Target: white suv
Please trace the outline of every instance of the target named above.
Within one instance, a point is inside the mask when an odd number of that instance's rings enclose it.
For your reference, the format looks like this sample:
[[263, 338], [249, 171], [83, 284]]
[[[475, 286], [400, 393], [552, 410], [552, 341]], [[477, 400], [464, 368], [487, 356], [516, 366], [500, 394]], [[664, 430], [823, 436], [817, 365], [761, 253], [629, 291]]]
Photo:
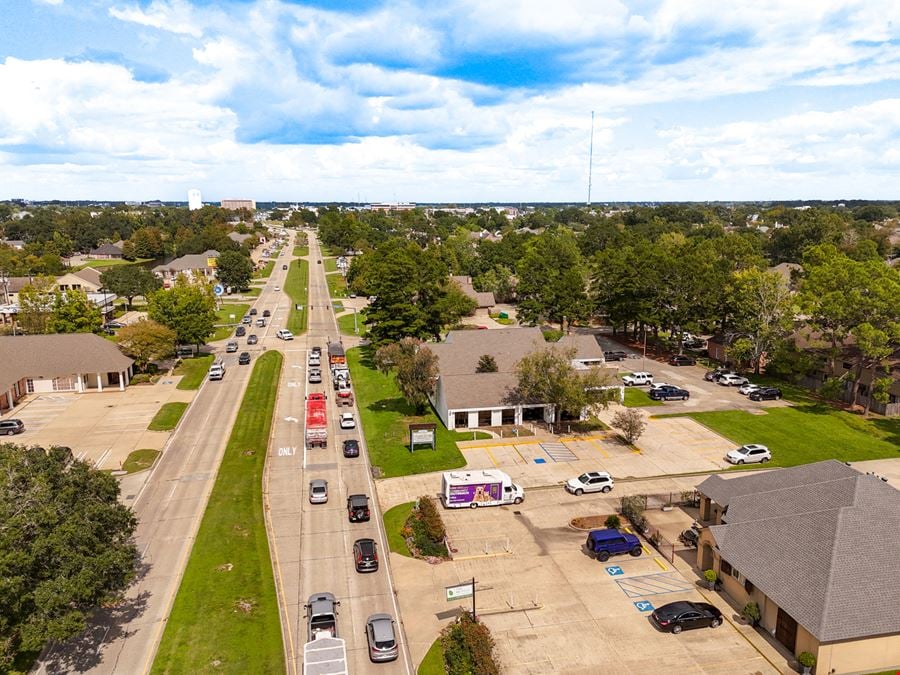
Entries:
[[730, 463], [740, 465], [748, 463], [764, 463], [769, 461], [772, 457], [771, 453], [765, 445], [757, 444], [747, 444], [726, 453], [725, 459]]
[[208, 373], [208, 377], [210, 381], [223, 380], [225, 373], [225, 366], [221, 363], [214, 363], [210, 368]]
[[277, 331], [276, 336], [278, 339], [285, 340], [293, 340], [294, 336], [293, 336], [292, 332], [286, 329], [281, 329]]
[[578, 496], [586, 492], [600, 492], [607, 493], [614, 487], [614, 481], [608, 472], [587, 472], [575, 478], [571, 479], [566, 483], [565, 488], [568, 492]]
[[635, 372], [625, 376], [622, 379], [624, 385], [629, 386], [644, 385], [648, 384], [653, 385], [653, 375], [648, 372]]
[[356, 427], [355, 420], [353, 414], [348, 412], [340, 414], [340, 428], [345, 429], [352, 429]]
[[725, 374], [718, 378], [717, 383], [722, 386], [737, 386], [739, 387], [748, 384], [749, 380], [739, 375], [733, 374]]

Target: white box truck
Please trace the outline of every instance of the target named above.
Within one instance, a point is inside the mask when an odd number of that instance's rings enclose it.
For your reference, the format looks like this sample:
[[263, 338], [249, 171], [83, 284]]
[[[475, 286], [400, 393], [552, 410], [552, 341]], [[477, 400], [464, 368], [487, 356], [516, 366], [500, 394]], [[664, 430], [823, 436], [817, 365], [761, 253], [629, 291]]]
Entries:
[[467, 471], [444, 472], [442, 478], [441, 500], [446, 508], [453, 508], [491, 506], [509, 504], [520, 504], [524, 499], [524, 489], [513, 482], [507, 474], [498, 470], [475, 470]]

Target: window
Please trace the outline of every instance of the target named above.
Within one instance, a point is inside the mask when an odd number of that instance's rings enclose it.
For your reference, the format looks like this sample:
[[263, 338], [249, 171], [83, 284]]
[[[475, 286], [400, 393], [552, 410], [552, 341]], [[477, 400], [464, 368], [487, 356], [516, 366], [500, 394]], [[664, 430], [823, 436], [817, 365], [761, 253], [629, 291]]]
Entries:
[[28, 394], [34, 393], [34, 383], [33, 379], [26, 379], [26, 390]]
[[454, 428], [468, 428], [468, 412], [454, 412]]
[[491, 426], [492, 422], [492, 411], [488, 410], [482, 410], [478, 412], [478, 427], [487, 427]]
[[729, 562], [723, 559], [721, 561], [720, 570], [723, 575], [732, 573], [733, 569]]
[[745, 579], [744, 586], [745, 590], [748, 594], [752, 594], [754, 589], [754, 585], [748, 580]]

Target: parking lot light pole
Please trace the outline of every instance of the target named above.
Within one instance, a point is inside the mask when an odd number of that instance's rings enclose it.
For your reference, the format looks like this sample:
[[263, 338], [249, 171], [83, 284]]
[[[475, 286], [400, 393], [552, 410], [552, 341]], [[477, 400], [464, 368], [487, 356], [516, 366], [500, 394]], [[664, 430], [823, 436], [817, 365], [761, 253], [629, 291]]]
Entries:
[[643, 332], [643, 346], [642, 367], [642, 371], [646, 370], [645, 362], [646, 358], [647, 338], [646, 327], [644, 327]]

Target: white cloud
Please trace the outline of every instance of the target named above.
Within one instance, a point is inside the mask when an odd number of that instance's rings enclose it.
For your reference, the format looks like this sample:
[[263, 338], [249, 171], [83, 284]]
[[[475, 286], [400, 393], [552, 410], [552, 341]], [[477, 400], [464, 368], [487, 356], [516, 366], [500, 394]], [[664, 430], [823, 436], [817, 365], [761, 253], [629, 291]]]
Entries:
[[37, 4], [41, 4], [53, 6], [58, 6], [63, 4], [64, 0], [32, 0]]
[[136, 4], [123, 7], [110, 7], [109, 16], [126, 22], [130, 22], [175, 33], [199, 37], [204, 33], [198, 14], [192, 5], [185, 0], [153, 0], [145, 10]]

